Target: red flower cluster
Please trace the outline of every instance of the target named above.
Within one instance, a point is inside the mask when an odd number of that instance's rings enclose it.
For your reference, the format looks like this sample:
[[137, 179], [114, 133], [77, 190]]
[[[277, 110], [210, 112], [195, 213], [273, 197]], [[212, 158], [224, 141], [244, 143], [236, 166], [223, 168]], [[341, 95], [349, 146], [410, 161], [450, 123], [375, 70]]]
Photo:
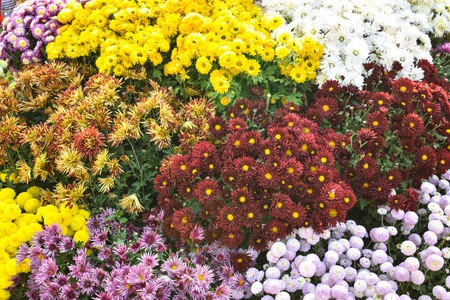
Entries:
[[241, 99], [227, 111], [228, 119], [212, 118], [209, 124], [212, 140], [198, 142], [188, 154], [171, 156], [161, 167], [161, 174], [155, 177], [154, 185], [159, 194], [158, 204], [167, 212], [166, 233], [188, 240], [191, 229], [197, 225], [202, 225], [209, 240], [218, 240], [230, 247], [238, 247], [247, 239], [255, 250], [265, 250], [268, 242], [284, 237], [298, 227], [311, 226], [318, 232], [345, 220], [346, 212], [354, 205], [356, 198], [349, 185], [344, 182], [335, 168], [335, 156], [344, 151], [349, 139], [338, 134], [332, 130], [323, 130], [314, 122], [298, 115], [299, 108], [293, 104], [288, 104], [271, 116], [264, 112], [264, 102]]
[[[423, 81], [417, 82], [405, 78], [396, 80], [395, 77], [400, 68], [396, 63], [391, 71], [387, 72], [381, 67], [370, 64], [365, 67], [372, 75], [366, 79], [367, 90], [360, 91], [351, 86], [341, 87], [334, 81], [327, 81], [315, 95], [316, 102], [309, 104], [305, 117], [317, 121], [323, 128], [328, 127], [339, 132], [348, 132], [344, 136], [351, 138], [347, 148], [348, 152], [343, 151], [336, 159], [342, 171], [358, 196], [382, 204], [389, 203], [392, 207], [414, 210], [415, 205], [413, 197], [406, 198], [401, 195], [389, 196], [391, 190], [399, 187], [401, 182], [412, 183], [412, 187], [419, 188], [422, 180], [434, 174], [442, 174], [450, 168], [450, 105], [448, 92], [450, 87], [447, 81], [437, 77], [437, 70], [435, 66], [424, 60], [417, 63], [424, 71], [425, 77]], [[341, 114], [337, 114], [337, 106]]]

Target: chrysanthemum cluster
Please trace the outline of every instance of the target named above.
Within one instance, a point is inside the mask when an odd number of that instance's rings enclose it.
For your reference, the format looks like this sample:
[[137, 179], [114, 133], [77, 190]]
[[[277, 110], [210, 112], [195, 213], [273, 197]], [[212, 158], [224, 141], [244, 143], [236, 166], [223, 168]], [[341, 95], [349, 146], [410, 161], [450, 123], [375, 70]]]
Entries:
[[[105, 208], [101, 213], [93, 215], [87, 225], [90, 236], [84, 247], [74, 239], [62, 235], [60, 227], [53, 225], [46, 227], [33, 238], [33, 243], [30, 247], [23, 243], [16, 256], [17, 261], [28, 260], [31, 272], [27, 281], [18, 282], [28, 289], [27, 295], [29, 299], [78, 299], [84, 297], [107, 300], [136, 298], [149, 299], [183, 299], [194, 298], [227, 300], [234, 294], [240, 299], [247, 285], [243, 276], [230, 263], [234, 256], [238, 260], [253, 261], [249, 253], [230, 253], [228, 249], [214, 245], [195, 251], [187, 256], [181, 251], [171, 253], [161, 231], [160, 224], [164, 216], [163, 212], [147, 215], [146, 226], [138, 227], [119, 223], [114, 210]], [[211, 259], [211, 264], [207, 260]]]
[[100, 72], [121, 75], [134, 66], [147, 66], [152, 69], [162, 64], [165, 76], [178, 75], [184, 80], [189, 79], [192, 74], [209, 74], [211, 84], [216, 92], [221, 93], [228, 91], [233, 76], [241, 73], [250, 76], [259, 75], [261, 63], [273, 61], [277, 57], [280, 61], [280, 67], [286, 75], [298, 82], [314, 79], [322, 52], [322, 46], [309, 38], [296, 39], [288, 36], [276, 46], [277, 42], [270, 38], [269, 31], [281, 25], [281, 17], [263, 17], [261, 9], [248, 0], [214, 1], [143, 1], [137, 2], [116, 0], [114, 1], [91, 1], [84, 6], [75, 2], [69, 3], [58, 16], [58, 20], [66, 25], [61, 28], [59, 36], [46, 49], [50, 59], [84, 57], [100, 52], [96, 64]]
[[167, 234], [189, 240], [194, 227], [201, 226], [206, 230], [208, 240], [218, 240], [230, 247], [236, 247], [250, 240], [250, 245], [256, 250], [265, 250], [267, 242], [283, 237], [299, 226], [311, 226], [319, 232], [345, 219], [346, 211], [354, 205], [356, 198], [348, 185], [344, 183], [335, 168], [334, 156], [345, 149], [342, 145], [348, 142], [346, 138], [336, 141], [339, 135], [332, 130], [322, 131], [316, 123], [298, 115], [299, 107], [291, 103], [271, 116], [265, 112], [265, 102], [248, 100], [243, 98], [236, 101], [236, 105], [227, 110], [227, 120], [220, 117], [214, 118], [209, 122], [212, 139], [198, 143], [187, 154], [171, 156], [160, 168], [161, 174], [155, 177], [154, 185], [159, 194], [158, 203], [167, 213], [165, 228]]
[[436, 67], [426, 61], [420, 61], [418, 65], [424, 70], [425, 80], [416, 82], [406, 78], [395, 80], [396, 71], [387, 72], [381, 66], [365, 65], [369, 75], [365, 83], [368, 89], [360, 91], [354, 86], [341, 87], [336, 81], [327, 81], [315, 95], [315, 100], [307, 106], [306, 117], [319, 123], [322, 127], [329, 127], [349, 138], [346, 148], [336, 160], [347, 180], [352, 183], [353, 190], [360, 197], [381, 204], [394, 201], [396, 206], [406, 210], [415, 210], [415, 201], [408, 201], [413, 198], [411, 191], [406, 199], [402, 196], [390, 197], [390, 192], [401, 185], [404, 193], [406, 187], [420, 188], [421, 181], [436, 173], [443, 173], [450, 168], [450, 139], [450, 124], [447, 117], [450, 113], [450, 105], [448, 91], [449, 85], [446, 80], [438, 78]]
[[[90, 69], [84, 66], [72, 66], [59, 62], [52, 62], [47, 64], [29, 66], [18, 72], [14, 87], [0, 87], [0, 165], [16, 170], [17, 175], [21, 182], [46, 181], [55, 176], [63, 179], [70, 178], [69, 184], [64, 180], [55, 185], [54, 193], [46, 197], [47, 203], [58, 203], [63, 200], [78, 201], [86, 191], [88, 181], [98, 183], [100, 193], [108, 193], [114, 190], [118, 178], [129, 166], [130, 154], [123, 149], [138, 140], [145, 140], [146, 145], [137, 146], [147, 158], [158, 155], [144, 149], [149, 149], [148, 143], [157, 150], [171, 146], [173, 136], [178, 133], [179, 150], [191, 148], [194, 144], [208, 136], [208, 121], [215, 116], [215, 110], [210, 102], [203, 99], [194, 99], [182, 106], [174, 94], [153, 82], [138, 92], [132, 86], [128, 86], [127, 93], [122, 93], [122, 82], [112, 76], [101, 74], [91, 76]], [[87, 75], [87, 82], [81, 79], [83, 75]], [[12, 153], [22, 153], [15, 157]], [[155, 166], [149, 165], [153, 172]]]
[[423, 182], [420, 191], [420, 208], [416, 211], [406, 211], [385, 206], [378, 209], [379, 217], [389, 224], [380, 227], [366, 228], [351, 220], [319, 235], [315, 234], [311, 228], [300, 228], [293, 234], [273, 244], [266, 255], [268, 263], [262, 268], [252, 268], [247, 271], [246, 278], [251, 285], [252, 293], [265, 300], [276, 299], [301, 299], [416, 299], [425, 300], [432, 299], [447, 299], [450, 295], [450, 277], [446, 272], [450, 250], [447, 246], [450, 233], [450, 205], [449, 186], [450, 171], [441, 177], [433, 176], [429, 182]]
[[363, 64], [370, 62], [379, 64], [390, 70], [394, 61], [400, 61], [404, 69], [397, 76], [420, 80], [423, 76], [422, 71], [414, 65], [417, 60], [424, 59], [432, 61], [429, 51], [431, 47], [430, 39], [426, 33], [429, 27], [426, 15], [413, 12], [411, 6], [407, 0], [397, 1], [372, 1], [368, 3], [360, 0], [322, 1], [262, 0], [261, 5], [267, 15], [281, 15], [286, 21], [285, 25], [275, 31], [276, 36], [291, 32], [296, 36], [311, 36], [324, 46], [324, 53], [316, 80], [321, 85], [328, 80], [336, 80], [345, 85], [352, 84], [362, 89], [364, 81], [364, 71]]
[[58, 208], [52, 205], [42, 207], [39, 199], [41, 191], [40, 188], [33, 186], [26, 191], [16, 195], [15, 189], [7, 188], [0, 189], [0, 299], [9, 299], [9, 293], [20, 278], [19, 273], [30, 273], [29, 260], [18, 260], [16, 254], [17, 250], [22, 244], [31, 242], [34, 235], [42, 230], [42, 224], [46, 225], [57, 224], [66, 236], [73, 236], [76, 241], [86, 241], [89, 236], [87, 232], [84, 228], [86, 221], [89, 217], [89, 213], [85, 209], [80, 209], [75, 205], [71, 207], [65, 206]]
[[407, 0], [411, 5], [412, 11], [416, 13], [426, 15], [431, 31], [429, 34], [440, 38], [450, 33], [450, 3], [447, 1], [423, 1]]
[[5, 19], [2, 24], [4, 30], [0, 35], [0, 59], [6, 60], [8, 63], [18, 69], [23, 65], [27, 65], [38, 62], [42, 62], [46, 59], [45, 46], [54, 41], [59, 29], [61, 25], [56, 19], [57, 14], [65, 7], [67, 0], [28, 0], [17, 6], [10, 17]]

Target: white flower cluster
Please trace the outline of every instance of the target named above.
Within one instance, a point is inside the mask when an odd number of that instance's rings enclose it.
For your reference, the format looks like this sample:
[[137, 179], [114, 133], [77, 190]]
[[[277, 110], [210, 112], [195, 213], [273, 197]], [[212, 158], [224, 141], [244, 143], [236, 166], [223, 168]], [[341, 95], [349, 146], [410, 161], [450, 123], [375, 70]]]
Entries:
[[431, 44], [430, 39], [426, 32], [431, 30], [426, 15], [422, 13], [415, 13], [407, 0], [392, 1], [388, 0], [371, 1], [357, 0], [262, 0], [261, 5], [266, 15], [281, 15], [285, 20], [285, 24], [274, 32], [275, 38], [286, 31], [296, 36], [311, 36], [324, 46], [324, 56], [316, 79], [318, 84], [322, 84], [327, 80], [336, 80], [345, 85], [352, 84], [363, 89], [365, 72], [363, 64], [372, 62], [391, 70], [394, 61], [400, 62], [403, 68], [397, 77], [418, 80], [423, 79], [423, 70], [415, 66], [416, 60], [425, 59], [432, 61], [430, 54]]
[[443, 37], [444, 34], [450, 33], [450, 0], [409, 0], [410, 3], [414, 12], [425, 14], [427, 17], [432, 30], [432, 34], [437, 37]]

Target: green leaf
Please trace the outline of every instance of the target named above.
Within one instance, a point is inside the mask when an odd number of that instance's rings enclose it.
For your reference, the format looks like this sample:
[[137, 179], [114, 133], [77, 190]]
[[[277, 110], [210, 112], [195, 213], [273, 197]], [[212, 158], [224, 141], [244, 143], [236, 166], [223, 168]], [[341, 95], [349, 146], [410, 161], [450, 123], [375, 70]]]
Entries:
[[113, 215], [110, 215], [104, 220], [107, 221], [111, 220], [116, 217], [115, 214], [111, 214]]

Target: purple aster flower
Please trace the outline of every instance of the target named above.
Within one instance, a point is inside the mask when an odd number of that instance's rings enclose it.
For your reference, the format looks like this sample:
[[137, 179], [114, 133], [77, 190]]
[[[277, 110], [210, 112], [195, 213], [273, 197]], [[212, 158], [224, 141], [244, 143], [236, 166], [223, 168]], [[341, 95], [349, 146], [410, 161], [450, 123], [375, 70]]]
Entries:
[[108, 232], [107, 230], [103, 230], [92, 235], [92, 239], [91, 237], [92, 245], [94, 247], [103, 247], [105, 243], [108, 236]]
[[346, 253], [348, 259], [354, 261], [358, 260], [361, 256], [361, 251], [359, 249], [355, 248], [351, 247], [353, 248], [349, 248]]
[[33, 300], [38, 300], [40, 295], [39, 291], [35, 289], [30, 289], [32, 290], [29, 290], [26, 294], [28, 298], [28, 299]]
[[177, 276], [181, 275], [184, 271], [186, 267], [185, 266], [178, 256], [176, 256], [168, 259], [163, 263], [161, 267], [161, 271], [165, 273], [169, 276]]
[[145, 282], [149, 280], [151, 275], [151, 271], [143, 264], [139, 264], [131, 267], [130, 272], [128, 276], [128, 282], [131, 284], [136, 285]]
[[211, 283], [213, 282], [214, 278], [214, 274], [210, 268], [208, 266], [204, 265], [197, 265], [194, 276], [197, 285], [198, 285], [204, 289], [208, 289]]
[[92, 299], [94, 300], [114, 300], [114, 298], [111, 294], [104, 292], [100, 292], [102, 293], [97, 294], [95, 298]]
[[24, 259], [28, 257], [29, 247], [27, 244], [28, 243], [22, 243], [19, 248], [16, 254], [16, 257], [15, 257], [17, 264], [21, 263]]
[[157, 254], [144, 253], [139, 259], [139, 260], [142, 264], [148, 268], [152, 269], [159, 265], [159, 258]]
[[23, 25], [19, 25], [19, 27], [18, 25], [14, 31], [14, 34], [19, 37], [20, 36], [24, 36], [25, 34], [25, 27]]
[[60, 286], [61, 287], [65, 285], [69, 284], [69, 278], [65, 275], [61, 273], [57, 273], [59, 274], [57, 275], [54, 282]]
[[64, 252], [63, 253], [73, 249], [75, 247], [75, 243], [73, 239], [74, 238], [72, 238], [65, 236], [61, 239], [61, 240], [58, 245], [60, 252]]
[[36, 273], [35, 280], [38, 284], [41, 284], [47, 280], [55, 276], [58, 270], [58, 267], [55, 260], [51, 258], [48, 258], [43, 260], [41, 265], [39, 268], [38, 272]]
[[443, 232], [444, 228], [444, 227], [441, 221], [437, 220], [433, 220], [428, 223], [428, 229], [436, 234], [439, 234]]
[[143, 233], [141, 236], [140, 240], [139, 240], [141, 244], [144, 248], [149, 250], [153, 247], [157, 245], [156, 244], [161, 242], [162, 241], [162, 237], [158, 234], [151, 228], [147, 228], [149, 227], [145, 228]]
[[231, 287], [227, 284], [226, 283], [222, 283], [219, 287], [216, 288], [215, 293], [215, 299], [220, 300], [225, 300], [230, 298], [232, 291]]
[[316, 286], [314, 284], [310, 283], [305, 283], [302, 288], [302, 293], [306, 295], [306, 294], [313, 293], [314, 293]]
[[36, 24], [31, 28], [31, 32], [33, 36], [35, 39], [39, 39], [43, 36], [44, 30], [45, 30], [44, 25], [40, 24]]
[[253, 267], [246, 271], [246, 279], [249, 283], [253, 283], [253, 282], [257, 281], [259, 273], [258, 269], [257, 269]]
[[78, 299], [79, 294], [78, 289], [74, 288], [72, 285], [68, 284], [67, 284], [63, 286], [61, 290], [61, 298], [59, 299], [66, 300]]
[[346, 275], [346, 271], [345, 270], [342, 266], [334, 265], [332, 267], [331, 265], [329, 272], [332, 279], [335, 282], [339, 281], [344, 279]]
[[111, 255], [111, 249], [107, 247], [103, 247], [105, 248], [101, 248], [98, 254], [98, 258], [101, 260], [107, 260]]
[[286, 258], [280, 258], [276, 264], [276, 266], [279, 270], [283, 272], [287, 271], [290, 267], [290, 261]]
[[81, 278], [78, 282], [78, 286], [80, 290], [80, 292], [86, 294], [90, 296], [94, 294], [96, 286], [96, 283], [94, 278], [92, 278], [92, 276], [91, 272], [87, 273], [84, 273], [81, 277]]
[[77, 252], [78, 255], [74, 257], [75, 265], [70, 265], [69, 268], [70, 272], [70, 276], [80, 279], [85, 274], [91, 271], [92, 267], [86, 260], [86, 250], [85, 248], [83, 249], [78, 249]]
[[52, 282], [48, 283], [43, 283], [40, 287], [40, 299], [58, 299], [59, 297], [59, 287], [56, 283]]

